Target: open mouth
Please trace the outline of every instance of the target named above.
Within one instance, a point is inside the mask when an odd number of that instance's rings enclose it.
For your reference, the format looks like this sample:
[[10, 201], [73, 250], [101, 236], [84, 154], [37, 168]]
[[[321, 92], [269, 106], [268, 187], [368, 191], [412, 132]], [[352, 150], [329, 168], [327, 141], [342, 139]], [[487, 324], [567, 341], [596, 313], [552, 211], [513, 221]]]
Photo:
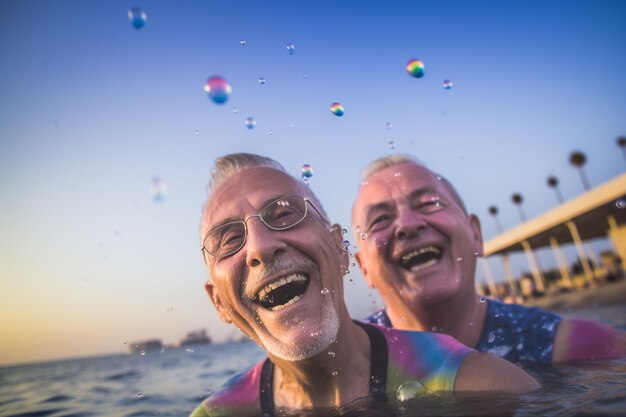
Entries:
[[308, 287], [309, 283], [309, 278], [301, 274], [291, 274], [268, 284], [259, 291], [254, 298], [254, 301], [258, 303], [263, 307], [272, 311], [279, 311], [295, 303], [302, 298]]
[[439, 261], [442, 255], [442, 251], [441, 248], [434, 246], [427, 246], [411, 252], [403, 256], [400, 261], [402, 267], [410, 271], [414, 272], [434, 264]]

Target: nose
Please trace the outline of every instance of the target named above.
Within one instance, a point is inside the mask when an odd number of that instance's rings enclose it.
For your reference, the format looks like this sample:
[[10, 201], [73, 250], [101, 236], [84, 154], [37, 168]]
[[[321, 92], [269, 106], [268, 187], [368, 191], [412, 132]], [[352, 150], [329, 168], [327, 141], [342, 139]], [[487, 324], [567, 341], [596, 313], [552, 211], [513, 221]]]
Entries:
[[255, 267], [270, 264], [280, 253], [284, 252], [287, 245], [280, 239], [278, 235], [281, 231], [276, 231], [269, 229], [258, 217], [255, 219], [250, 218], [247, 224], [247, 240], [245, 245], [246, 255], [246, 264], [250, 267]]
[[399, 210], [396, 222], [395, 236], [400, 239], [404, 239], [414, 237], [416, 236], [426, 228], [426, 223], [423, 215], [414, 211], [409, 208], [405, 208], [400, 210]]

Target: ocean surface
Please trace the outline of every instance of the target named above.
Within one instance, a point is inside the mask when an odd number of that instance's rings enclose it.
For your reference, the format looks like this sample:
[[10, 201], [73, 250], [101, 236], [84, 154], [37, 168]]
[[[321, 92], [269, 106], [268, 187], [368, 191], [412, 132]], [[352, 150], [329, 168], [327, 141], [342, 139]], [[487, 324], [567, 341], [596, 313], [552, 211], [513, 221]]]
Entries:
[[[250, 341], [232, 344], [197, 346], [191, 349], [175, 349], [137, 354], [123, 354], [22, 365], [0, 367], [0, 416], [27, 417], [84, 417], [88, 416], [129, 417], [157, 416], [174, 417], [185, 417], [207, 396], [235, 373], [261, 360], [264, 356], [263, 351]], [[514, 398], [500, 397], [461, 399], [430, 397], [416, 399], [404, 404], [394, 403], [384, 406], [374, 407], [355, 404], [345, 408], [307, 413], [301, 415], [342, 415], [371, 417], [448, 415], [571, 416], [626, 416], [626, 359], [610, 361], [590, 361], [573, 365], [563, 365], [547, 367], [523, 366], [542, 383], [543, 388], [537, 392]], [[576, 316], [598, 320], [626, 331], [626, 306], [621, 305], [565, 312], [565, 316]]]

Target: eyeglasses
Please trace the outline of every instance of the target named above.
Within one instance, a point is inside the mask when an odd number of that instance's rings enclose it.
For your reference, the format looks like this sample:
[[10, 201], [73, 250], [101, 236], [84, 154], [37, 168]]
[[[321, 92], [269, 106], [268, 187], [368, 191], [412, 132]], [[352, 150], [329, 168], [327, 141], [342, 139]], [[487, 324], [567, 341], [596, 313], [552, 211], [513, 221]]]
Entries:
[[317, 208], [313, 205], [309, 199], [300, 195], [290, 194], [281, 197], [271, 202], [260, 210], [258, 214], [249, 216], [245, 220], [241, 220], [229, 222], [216, 227], [208, 231], [203, 240], [201, 251], [204, 251], [213, 257], [222, 258], [233, 254], [240, 250], [244, 245], [247, 239], [247, 221], [254, 217], [259, 217], [262, 223], [270, 229], [278, 231], [292, 228], [301, 222], [307, 216], [307, 203], [311, 204], [314, 210], [323, 218]]

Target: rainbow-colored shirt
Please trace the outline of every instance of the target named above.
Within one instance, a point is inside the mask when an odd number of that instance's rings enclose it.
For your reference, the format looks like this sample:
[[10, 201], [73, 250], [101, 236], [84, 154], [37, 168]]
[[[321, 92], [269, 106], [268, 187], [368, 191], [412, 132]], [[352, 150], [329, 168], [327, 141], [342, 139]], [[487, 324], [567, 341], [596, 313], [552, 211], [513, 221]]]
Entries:
[[[399, 387], [409, 381], [420, 383], [426, 393], [443, 392], [453, 392], [458, 372], [466, 356], [474, 350], [465, 346], [448, 335], [423, 332], [405, 331], [354, 322], [366, 329], [371, 345], [371, 356], [370, 397], [379, 400], [395, 398]], [[256, 415], [272, 415], [274, 411], [273, 394], [273, 363], [268, 358], [248, 370], [231, 378], [223, 387], [201, 403], [189, 417], [216, 417]]]

